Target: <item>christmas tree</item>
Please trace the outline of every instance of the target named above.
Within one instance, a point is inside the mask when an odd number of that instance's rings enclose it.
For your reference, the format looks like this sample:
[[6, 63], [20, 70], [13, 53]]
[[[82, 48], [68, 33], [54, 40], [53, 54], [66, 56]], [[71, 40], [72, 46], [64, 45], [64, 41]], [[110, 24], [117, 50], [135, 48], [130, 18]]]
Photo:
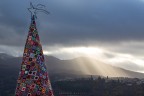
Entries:
[[43, 52], [39, 37], [38, 32], [36, 26], [35, 17], [36, 19], [35, 13], [36, 11], [36, 9], [32, 6], [33, 7], [29, 9], [35, 10], [35, 11], [31, 11], [32, 13], [31, 23], [27, 39], [25, 46], [21, 68], [17, 82], [17, 88], [16, 86], [15, 96], [54, 96], [53, 93], [50, 81], [48, 76], [47, 69], [45, 64]]

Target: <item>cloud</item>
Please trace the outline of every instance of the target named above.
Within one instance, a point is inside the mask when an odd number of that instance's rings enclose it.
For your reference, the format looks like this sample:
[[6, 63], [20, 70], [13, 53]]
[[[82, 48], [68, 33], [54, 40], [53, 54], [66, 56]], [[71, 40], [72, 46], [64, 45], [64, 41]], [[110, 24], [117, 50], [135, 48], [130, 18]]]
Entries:
[[22, 56], [23, 52], [22, 54], [23, 50], [23, 47], [10, 46], [0, 45], [0, 53], [6, 53], [13, 56], [18, 57], [18, 56]]
[[50, 48], [46, 48], [45, 46], [44, 51], [45, 49], [44, 53], [48, 55], [53, 55], [59, 58], [64, 59], [70, 59], [76, 57], [74, 58], [79, 57], [90, 57], [92, 60], [95, 59], [99, 61], [103, 62], [107, 64], [111, 64], [111, 65], [119, 67], [130, 70], [140, 72], [144, 72], [144, 64], [143, 66], [144, 60], [144, 56], [139, 57], [141, 56], [138, 55], [137, 57], [134, 53], [126, 53], [115, 51], [109, 50], [107, 47], [107, 50], [104, 46], [104, 48], [96, 46], [90, 46], [88, 47], [62, 47], [58, 48], [60, 47], [55, 47], [54, 49]]
[[[72, 44], [77, 46], [77, 42], [84, 44], [84, 42], [88, 43], [91, 41], [95, 42], [96, 41], [105, 42], [107, 41], [114, 42], [130, 40], [143, 40], [143, 26], [144, 18], [143, 20], [144, 15], [143, 10], [144, 8], [142, 3], [136, 0], [108, 0], [110, 1], [104, 0], [93, 0], [89, 1], [85, 0], [74, 1], [70, 0], [63, 0], [59, 1], [58, 0], [54, 1], [42, 1], [40, 2], [46, 4], [47, 8], [51, 13], [49, 16], [45, 16], [38, 13], [39, 17], [37, 21], [39, 33], [42, 38], [41, 39], [44, 45], [48, 45], [63, 44], [63, 45]], [[1, 7], [2, 17], [0, 17], [1, 22], [0, 25], [8, 27], [12, 27], [17, 34], [22, 38], [26, 38], [22, 36], [27, 33], [30, 21], [29, 15], [30, 17], [30, 15], [27, 10], [29, 6], [29, 1], [17, 1], [19, 0], [14, 1], [2, 0], [1, 3]], [[6, 33], [4, 34], [8, 34], [9, 34], [9, 30], [5, 30], [5, 32], [4, 33], [2, 29], [0, 34]], [[10, 42], [14, 44], [14, 43], [18, 46], [23, 46], [19, 44], [20, 43]], [[39, 2], [36, 0], [35, 4]], [[7, 35], [6, 36], [5, 38], [8, 38]], [[6, 5], [8, 6], [10, 7], [6, 7]], [[19, 40], [22, 41], [24, 40]]]
[[[143, 64], [144, 55], [143, 57], [144, 41], [144, 27], [143, 29], [144, 23], [144, 15], [143, 8], [144, 10], [144, 5], [143, 1], [139, 0], [33, 0], [34, 4], [40, 3], [46, 5], [48, 10], [51, 14], [47, 16], [42, 13], [38, 13], [37, 25], [42, 44], [44, 47], [44, 53], [54, 55], [58, 57], [65, 58], [70, 58], [74, 57], [74, 54], [71, 54], [67, 51], [62, 49], [66, 47], [68, 49], [74, 47], [74, 48], [85, 47], [101, 48], [105, 51], [103, 53], [99, 54], [99, 58], [105, 58], [102, 60], [114, 60], [124, 61], [121, 63], [115, 62], [118, 66], [126, 68], [137, 71], [143, 71], [140, 67], [139, 63], [135, 62], [134, 61], [130, 62], [131, 58], [125, 58], [126, 53], [137, 61], [142, 61]], [[1, 0], [0, 3], [0, 52], [4, 52], [6, 53], [13, 54], [22, 55], [23, 49], [27, 35], [30, 23], [30, 13], [28, 13], [27, 9], [29, 5], [30, 0], [17, 0], [13, 1], [7, 0]], [[73, 52], [77, 54], [77, 51]], [[120, 56], [118, 54], [124, 54]]]

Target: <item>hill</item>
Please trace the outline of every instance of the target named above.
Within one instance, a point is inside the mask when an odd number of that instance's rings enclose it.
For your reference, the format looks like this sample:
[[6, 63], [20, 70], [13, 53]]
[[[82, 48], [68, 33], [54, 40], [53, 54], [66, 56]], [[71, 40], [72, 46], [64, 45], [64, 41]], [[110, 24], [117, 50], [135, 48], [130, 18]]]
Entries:
[[[139, 78], [143, 78], [144, 76], [144, 74], [136, 72], [131, 71], [124, 69], [113, 66], [109, 64], [106, 64], [97, 60], [86, 57], [81, 57], [69, 60], [61, 60], [52, 56], [45, 56], [45, 59], [49, 74], [66, 74], [83, 75], [98, 75], [114, 77], [126, 77]], [[17, 76], [20, 69], [20, 67], [22, 59], [21, 57], [14, 57], [4, 54], [0, 54], [0, 73], [1, 71], [0, 75], [10, 74], [15, 75]]]

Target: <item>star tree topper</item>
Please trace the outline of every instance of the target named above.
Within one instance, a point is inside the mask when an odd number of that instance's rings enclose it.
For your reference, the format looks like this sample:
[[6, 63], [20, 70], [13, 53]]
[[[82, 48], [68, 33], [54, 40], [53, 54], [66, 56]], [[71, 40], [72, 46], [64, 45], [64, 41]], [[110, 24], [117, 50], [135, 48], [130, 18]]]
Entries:
[[31, 2], [30, 4], [30, 8], [28, 8], [29, 12], [31, 13], [31, 17], [35, 16], [33, 17], [37, 18], [37, 13], [40, 12], [44, 12], [45, 14], [49, 14], [51, 12], [46, 11], [45, 6], [41, 4], [39, 4], [36, 6], [34, 6]]

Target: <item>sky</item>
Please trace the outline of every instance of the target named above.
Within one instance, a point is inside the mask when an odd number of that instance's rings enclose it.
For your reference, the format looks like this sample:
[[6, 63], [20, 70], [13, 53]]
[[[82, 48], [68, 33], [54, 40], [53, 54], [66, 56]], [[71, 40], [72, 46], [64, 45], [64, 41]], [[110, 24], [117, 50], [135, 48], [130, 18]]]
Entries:
[[49, 15], [42, 13], [37, 13], [38, 18], [36, 20], [39, 33], [44, 52], [46, 55], [50, 55], [55, 56], [61, 59], [69, 59], [81, 56], [89, 56], [106, 63], [133, 71], [144, 72], [144, 0], [0, 0], [0, 53], [6, 53], [15, 56], [22, 56], [30, 22], [30, 14], [27, 9], [30, 7], [30, 2], [33, 2], [34, 5], [41, 4], [45, 4], [46, 8], [50, 13]]

